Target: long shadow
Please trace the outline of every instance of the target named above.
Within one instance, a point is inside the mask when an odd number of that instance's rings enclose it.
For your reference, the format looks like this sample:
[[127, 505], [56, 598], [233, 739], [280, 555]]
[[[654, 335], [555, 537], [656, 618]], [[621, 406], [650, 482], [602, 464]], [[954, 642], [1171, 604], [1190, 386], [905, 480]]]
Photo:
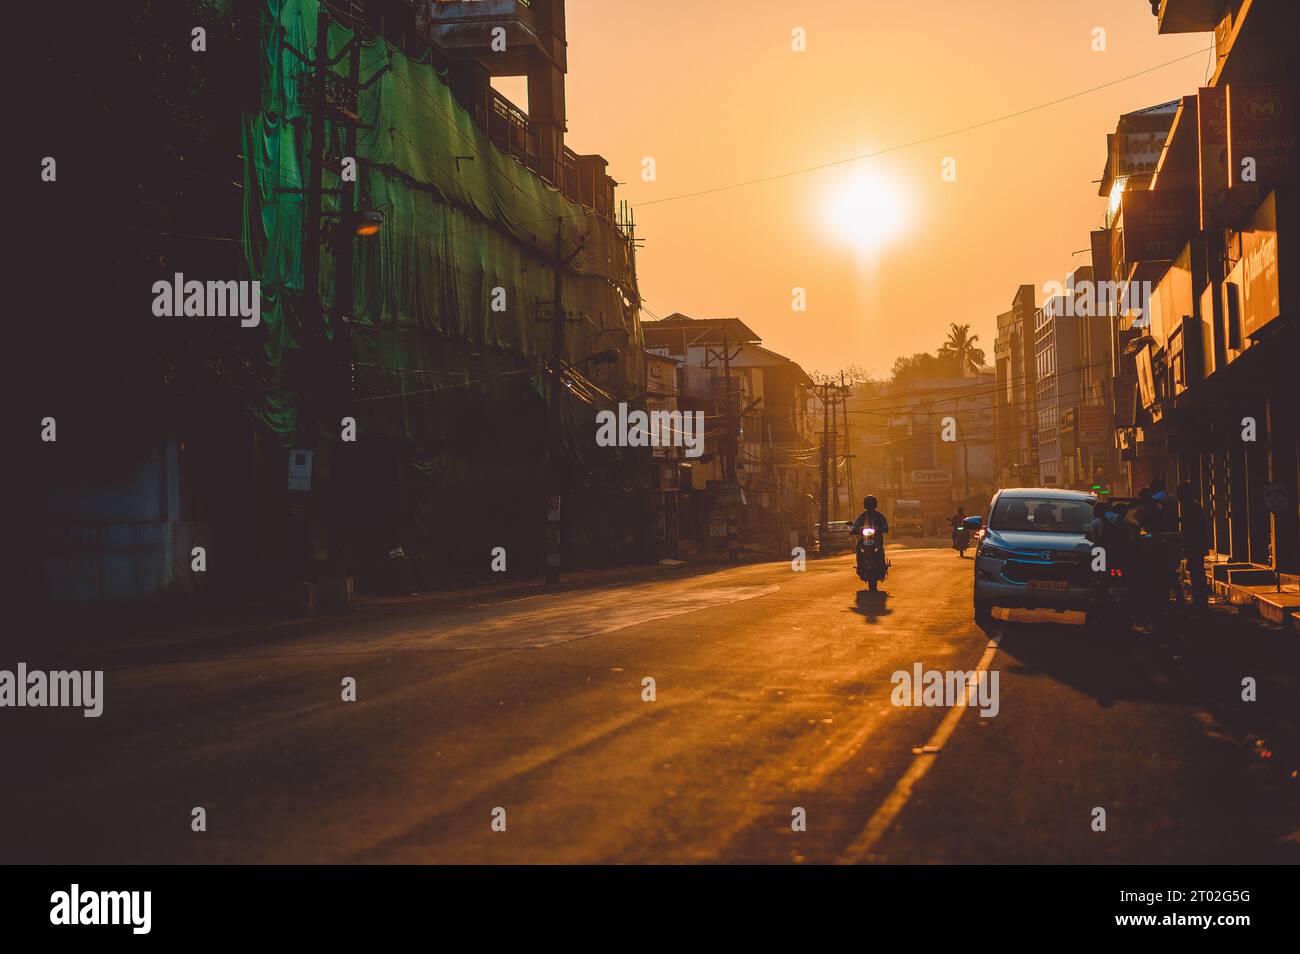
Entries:
[[1000, 650], [1011, 661], [1000, 668], [1017, 674], [1046, 676], [1094, 697], [1099, 706], [1108, 707], [1118, 700], [1172, 704], [1188, 704], [1200, 702], [1194, 683], [1187, 679], [1180, 648], [1157, 637], [1128, 631], [1087, 629], [1082, 623], [1019, 619], [1019, 612], [1006, 620], [997, 618], [980, 627], [991, 636], [1001, 633]]
[[867, 589], [862, 589], [857, 592], [854, 605], [852, 611], [865, 617], [865, 621], [870, 624], [876, 624], [880, 618], [891, 614], [892, 610], [887, 607], [888, 592], [880, 590], [874, 592]]

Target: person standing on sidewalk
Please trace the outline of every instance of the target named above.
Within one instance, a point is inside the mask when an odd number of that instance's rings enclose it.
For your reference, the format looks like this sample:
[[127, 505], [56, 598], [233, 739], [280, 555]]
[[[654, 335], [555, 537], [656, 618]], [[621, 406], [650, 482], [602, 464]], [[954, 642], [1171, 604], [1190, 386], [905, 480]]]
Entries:
[[1193, 608], [1199, 612], [1206, 610], [1208, 602], [1208, 592], [1205, 571], [1205, 558], [1208, 552], [1209, 538], [1209, 521], [1206, 512], [1194, 495], [1191, 483], [1184, 480], [1177, 488], [1177, 496], [1179, 501], [1183, 544], [1191, 586], [1191, 599]]
[[1155, 520], [1156, 549], [1162, 564], [1163, 594], [1171, 594], [1178, 605], [1184, 604], [1184, 596], [1178, 571], [1184, 555], [1184, 544], [1178, 529], [1178, 514], [1176, 501], [1166, 492], [1166, 481], [1162, 478], [1155, 478], [1150, 483]]

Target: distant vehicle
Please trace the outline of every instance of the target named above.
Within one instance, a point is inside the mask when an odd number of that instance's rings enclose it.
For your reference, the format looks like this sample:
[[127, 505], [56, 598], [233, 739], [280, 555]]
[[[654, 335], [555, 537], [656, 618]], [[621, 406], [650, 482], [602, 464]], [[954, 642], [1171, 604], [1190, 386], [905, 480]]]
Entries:
[[821, 552], [826, 552], [851, 549], [855, 548], [857, 541], [852, 531], [852, 521], [828, 521], [823, 533], [819, 523], [818, 527]]
[[903, 500], [895, 500], [894, 515], [891, 525], [892, 532], [897, 536], [906, 535], [922, 536], [922, 521], [923, 517], [921, 500]]
[[993, 606], [1088, 610], [1094, 591], [1091, 550], [1093, 545], [1088, 536], [1096, 495], [1077, 491], [1044, 488], [1038, 489], [1003, 489], [995, 495], [975, 553], [973, 600], [976, 621], [990, 620]]

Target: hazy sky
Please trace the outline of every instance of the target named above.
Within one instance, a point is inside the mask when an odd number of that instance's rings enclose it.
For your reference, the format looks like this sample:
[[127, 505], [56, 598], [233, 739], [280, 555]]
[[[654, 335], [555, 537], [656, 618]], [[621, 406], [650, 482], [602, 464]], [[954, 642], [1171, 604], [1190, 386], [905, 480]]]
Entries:
[[[1105, 163], [1105, 136], [1121, 113], [1192, 93], [1207, 77], [1208, 52], [1039, 111], [869, 159], [695, 198], [641, 203], [832, 162], [943, 133], [1098, 86], [1211, 46], [1210, 34], [1160, 36], [1145, 0], [568, 0], [568, 145], [579, 153], [600, 152], [638, 214], [640, 284], [650, 318], [678, 311], [697, 317], [737, 316], [774, 348], [814, 371], [857, 364], [885, 374], [897, 356], [938, 347], [950, 322], [971, 323], [991, 361], [995, 320], [1021, 282], [1041, 286], [1088, 260], [1088, 230], [1098, 227], [1103, 205], [1094, 185]], [[874, 208], [897, 216], [898, 231], [872, 245]], [[807, 288], [808, 311], [791, 311], [791, 288]], [[657, 182], [642, 182], [642, 158], [655, 158]], [[806, 30], [807, 52], [791, 51], [793, 28]], [[956, 159], [956, 181], [941, 179], [944, 157]], [[858, 238], [834, 226], [838, 206], [840, 225], [864, 223]], [[1091, 50], [1096, 27], [1105, 28], [1105, 52]]]

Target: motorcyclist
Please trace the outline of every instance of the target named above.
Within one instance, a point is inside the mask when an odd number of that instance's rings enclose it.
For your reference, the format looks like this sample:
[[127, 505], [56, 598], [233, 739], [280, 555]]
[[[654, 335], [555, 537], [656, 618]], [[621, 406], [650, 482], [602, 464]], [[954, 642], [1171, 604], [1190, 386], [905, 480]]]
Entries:
[[[877, 508], [877, 498], [873, 495], [867, 495], [863, 500], [864, 509], [854, 521], [852, 530], [854, 538], [858, 541], [856, 550], [859, 572], [862, 577], [863, 560], [862, 541], [862, 529], [867, 526], [875, 527], [879, 549], [879, 553], [882, 559], [884, 554], [885, 536], [890, 529], [886, 518]], [[887, 573], [888, 564], [885, 560], [885, 572]], [[876, 584], [872, 581], [871, 588], [875, 589]]]
[[948, 518], [951, 530], [951, 540], [954, 546], [956, 545], [958, 531], [962, 528], [963, 523], [967, 517], [963, 506], [959, 506], [956, 513]]
[[889, 531], [887, 519], [877, 508], [878, 502], [874, 495], [867, 495], [863, 500], [863, 510], [854, 521], [853, 528], [854, 536], [858, 535], [863, 527], [869, 524], [875, 528], [883, 546], [884, 537]]
[[1124, 518], [1115, 505], [1100, 501], [1095, 504], [1093, 509], [1094, 517], [1088, 533], [1089, 539], [1104, 551], [1106, 571], [1117, 569], [1123, 574], [1127, 572], [1130, 546], [1130, 538], [1125, 526]]

